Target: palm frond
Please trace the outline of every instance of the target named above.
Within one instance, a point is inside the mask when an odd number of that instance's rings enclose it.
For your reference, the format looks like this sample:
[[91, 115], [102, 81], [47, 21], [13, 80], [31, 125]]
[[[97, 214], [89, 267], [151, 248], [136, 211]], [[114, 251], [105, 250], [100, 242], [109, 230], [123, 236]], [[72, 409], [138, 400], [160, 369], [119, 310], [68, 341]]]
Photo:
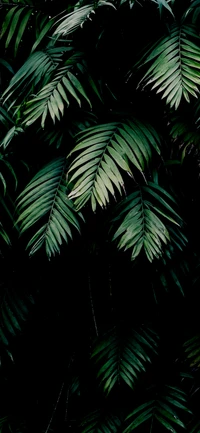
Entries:
[[17, 222], [20, 226], [20, 232], [23, 233], [40, 221], [40, 227], [33, 236], [28, 243], [27, 248], [31, 248], [30, 255], [34, 254], [44, 245], [48, 258], [60, 252], [60, 247], [64, 241], [67, 242], [72, 236], [70, 225], [74, 227], [80, 232], [79, 218], [80, 220], [80, 214], [76, 213], [72, 202], [67, 196], [66, 171], [66, 158], [60, 157], [50, 162], [38, 172], [20, 195], [18, 199], [17, 207], [19, 214]]
[[159, 138], [154, 129], [149, 125], [135, 119], [131, 119], [123, 122], [115, 122], [92, 127], [77, 135], [77, 144], [71, 153], [79, 152], [79, 154], [72, 163], [68, 172], [69, 176], [69, 181], [73, 184], [73, 188], [70, 194], [71, 198], [75, 199], [75, 204], [79, 210], [90, 198], [93, 211], [95, 211], [97, 203], [104, 208], [109, 202], [109, 194], [115, 197], [116, 188], [121, 195], [124, 188], [124, 182], [120, 170], [122, 169], [132, 176], [131, 164], [142, 173], [144, 169], [148, 165], [152, 155], [153, 148], [159, 153]]
[[195, 25], [200, 16], [200, 1], [198, 0], [191, 0], [189, 7], [186, 10], [185, 15], [184, 13], [184, 18], [186, 18], [189, 16], [187, 15], [192, 15], [192, 23]]
[[[186, 427], [183, 421], [182, 414], [186, 412], [190, 413], [187, 404], [186, 394], [178, 387], [165, 386], [163, 392], [152, 397], [152, 399], [142, 404], [133, 410], [133, 412], [129, 414], [126, 420], [128, 424], [122, 433], [129, 433], [136, 429], [140, 427], [144, 428], [144, 424], [148, 422], [151, 427], [151, 431], [156, 431], [162, 427], [164, 427], [174, 433], [178, 432], [176, 429], [180, 427], [185, 429]], [[181, 417], [179, 414], [180, 411]]]
[[[122, 222], [114, 235], [113, 240], [119, 238], [118, 247], [126, 250], [130, 248], [132, 249], [132, 261], [136, 258], [143, 249], [149, 261], [152, 262], [154, 258], [160, 258], [163, 254], [163, 249], [166, 244], [171, 241], [173, 237], [168, 230], [166, 223], [170, 222], [172, 226], [182, 226], [182, 221], [180, 217], [174, 209], [175, 205], [174, 199], [162, 188], [155, 183], [149, 182], [148, 186], [144, 186], [137, 189], [118, 205], [116, 210], [118, 214], [114, 221], [122, 220]], [[176, 233], [176, 241], [180, 243], [180, 248], [183, 249], [185, 245], [185, 238], [178, 230]]]
[[180, 27], [175, 24], [171, 28], [170, 34], [159, 41], [149, 55], [140, 64], [146, 64], [151, 63], [151, 65], [141, 81], [146, 86], [151, 85], [153, 89], [157, 89], [157, 93], [162, 93], [162, 98], [166, 98], [166, 103], [177, 109], [183, 97], [188, 103], [190, 100], [190, 96], [197, 97], [199, 93], [200, 75], [199, 77], [200, 47], [193, 40], [200, 41], [200, 39], [195, 29], [192, 25], [184, 25]]
[[30, 311], [31, 306], [35, 302], [32, 296], [27, 293], [19, 294], [14, 289], [10, 288], [6, 288], [5, 290], [1, 290], [0, 305], [1, 318], [0, 321], [0, 341], [4, 346], [9, 346], [11, 339], [12, 338], [22, 331], [23, 323], [28, 319]]
[[19, 134], [24, 132], [23, 128], [22, 127], [12, 126], [8, 131], [5, 136], [0, 142], [0, 148], [1, 146], [5, 149], [4, 150], [8, 147], [10, 143], [13, 139], [14, 137], [19, 135]]
[[194, 123], [194, 125], [192, 125], [187, 123], [187, 120], [175, 119], [173, 119], [173, 123], [171, 129], [171, 135], [174, 140], [178, 139], [179, 138], [184, 144], [182, 152], [182, 154], [184, 150], [184, 156], [185, 154], [184, 148], [185, 150], [187, 145], [192, 145], [197, 146], [199, 142], [200, 136], [199, 130]]
[[36, 36], [36, 40], [33, 45], [31, 51], [32, 52], [34, 52], [36, 49], [41, 43], [52, 27], [54, 23], [54, 18], [49, 19], [49, 18], [48, 14], [46, 17], [41, 20], [42, 21], [42, 25], [38, 26], [37, 29], [39, 28], [40, 29]]
[[135, 383], [142, 371], [146, 371], [146, 365], [151, 361], [151, 357], [157, 353], [158, 336], [148, 327], [142, 327], [138, 330], [134, 330], [132, 329], [128, 331], [120, 327], [115, 327], [102, 338], [97, 344], [92, 355], [98, 367], [98, 375], [106, 393], [109, 393], [116, 384], [121, 380], [125, 382], [129, 387], [134, 388]]
[[59, 64], [62, 61], [63, 53], [67, 51], [71, 51], [72, 47], [66, 47], [62, 46], [58, 47], [53, 47], [49, 47], [43, 51], [38, 51], [31, 54], [27, 60], [23, 65], [12, 78], [8, 87], [5, 91], [2, 97], [4, 104], [12, 97], [12, 101], [10, 105], [10, 109], [14, 105], [16, 105], [19, 99], [23, 99], [24, 95], [28, 96], [32, 90], [32, 85], [36, 86], [41, 81], [44, 85], [48, 80], [52, 72]]
[[80, 429], [81, 433], [116, 433], [118, 432], [121, 425], [121, 421], [119, 417], [113, 414], [109, 413], [108, 414], [105, 410], [99, 409], [96, 410], [88, 414], [82, 421], [80, 425]]
[[97, 2], [92, 3], [94, 4], [85, 5], [75, 9], [75, 10], [66, 15], [65, 15], [56, 22], [56, 25], [59, 24], [54, 33], [54, 35], [58, 35], [65, 36], [73, 32], [79, 28], [82, 28], [85, 22], [89, 20], [92, 20], [92, 15], [95, 14], [95, 11], [98, 7], [103, 6], [110, 6], [115, 8], [113, 4], [107, 1], [100, 0]]
[[35, 97], [27, 102], [24, 113], [25, 118], [23, 122], [26, 126], [28, 126], [35, 122], [37, 119], [41, 117], [41, 125], [43, 129], [44, 127], [46, 118], [49, 113], [54, 123], [57, 118], [59, 121], [64, 114], [64, 110], [65, 104], [70, 105], [70, 97], [74, 99], [81, 107], [81, 101], [80, 97], [85, 99], [91, 107], [91, 103], [85, 92], [84, 88], [78, 79], [76, 75], [69, 70], [71, 66], [68, 65], [59, 69], [58, 69], [57, 73], [53, 80], [44, 86]]
[[23, 36], [25, 30], [27, 26], [33, 10], [31, 6], [29, 7], [25, 6], [15, 6], [10, 9], [6, 15], [3, 24], [1, 34], [2, 38], [5, 34], [6, 36], [5, 46], [7, 49], [15, 35], [15, 41], [14, 52], [15, 56], [16, 56], [19, 45]]
[[186, 358], [188, 361], [191, 367], [200, 367], [200, 335], [196, 335], [186, 341], [183, 346]]
[[[0, 167], [4, 167], [9, 174], [13, 178], [14, 182], [15, 190], [17, 187], [18, 183], [18, 179], [14, 169], [13, 168], [7, 157], [7, 155], [0, 153]], [[5, 175], [3, 175], [2, 170], [1, 168], [0, 171], [0, 179], [2, 183], [4, 191], [4, 196], [6, 193], [6, 184]]]
[[151, 0], [152, 2], [157, 4], [158, 6], [158, 8], [161, 15], [164, 9], [165, 9], [169, 11], [172, 15], [174, 15], [172, 9], [170, 5], [171, 2], [172, 4], [171, 0]]
[[131, 9], [132, 9], [134, 4], [135, 4], [135, 0], [120, 0], [120, 6], [125, 5], [123, 4], [128, 4], [130, 8]]
[[[8, 47], [14, 39], [14, 56], [16, 56], [22, 39], [23, 39], [25, 32], [31, 26], [32, 28], [36, 27], [37, 30], [36, 35], [36, 40], [32, 48], [33, 52], [51, 28], [53, 26], [54, 20], [53, 18], [49, 19], [48, 15], [44, 17], [41, 12], [36, 13], [34, 9], [34, 5], [30, 2], [16, 2], [16, 6], [14, 3], [10, 4], [15, 6], [10, 8], [5, 17], [2, 26], [1, 34], [1, 38], [6, 38], [5, 43], [5, 48], [9, 48]], [[29, 22], [34, 19], [37, 19], [37, 25], [31, 24]], [[40, 27], [40, 33], [37, 32]]]
[[3, 226], [3, 225], [0, 221], [0, 236], [7, 245], [9, 246], [11, 245], [11, 241], [9, 236], [7, 232]]

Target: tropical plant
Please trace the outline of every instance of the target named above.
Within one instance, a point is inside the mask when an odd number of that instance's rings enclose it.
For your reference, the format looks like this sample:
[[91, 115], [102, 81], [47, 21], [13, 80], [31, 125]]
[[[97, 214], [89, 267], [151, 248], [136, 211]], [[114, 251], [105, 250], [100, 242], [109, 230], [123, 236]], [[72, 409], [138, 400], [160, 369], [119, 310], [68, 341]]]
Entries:
[[180, 432], [184, 427], [191, 433], [199, 433], [200, 346], [199, 307], [199, 189], [200, 175], [199, 131], [200, 109], [200, 0], [82, 0], [65, 4], [59, 0], [1, 0], [0, 8], [0, 242], [1, 279], [0, 284], [0, 376], [2, 403], [0, 410], [0, 432], [45, 432], [69, 429], [83, 433], [129, 433], [135, 430]]

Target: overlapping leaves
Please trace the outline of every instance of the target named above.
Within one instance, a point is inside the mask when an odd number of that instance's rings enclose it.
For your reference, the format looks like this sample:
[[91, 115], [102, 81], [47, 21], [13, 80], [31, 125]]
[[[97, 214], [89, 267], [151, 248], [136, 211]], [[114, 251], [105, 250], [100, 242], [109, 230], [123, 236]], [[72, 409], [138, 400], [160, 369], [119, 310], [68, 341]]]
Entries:
[[3, 95], [3, 99], [4, 103], [11, 98], [10, 109], [13, 105], [17, 104], [20, 99], [22, 100], [29, 95], [32, 90], [33, 86], [37, 86], [39, 83], [45, 85], [49, 80], [52, 72], [59, 64], [62, 59], [64, 52], [72, 50], [70, 49], [72, 48], [63, 46], [57, 47], [52, 46], [43, 51], [38, 51], [29, 56], [27, 60], [12, 78], [8, 87], [5, 91]]
[[148, 165], [152, 155], [152, 149], [159, 153], [159, 138], [153, 127], [135, 119], [129, 119], [122, 122], [115, 122], [92, 127], [77, 135], [77, 144], [71, 153], [79, 152], [78, 156], [73, 161], [68, 172], [70, 182], [73, 186], [70, 197], [74, 199], [78, 210], [89, 200], [91, 200], [92, 208], [95, 211], [97, 204], [104, 207], [110, 202], [110, 195], [115, 197], [116, 189], [121, 195], [124, 188], [124, 181], [121, 174], [121, 170], [125, 171], [132, 176], [132, 166], [141, 172]]
[[97, 343], [92, 355], [98, 367], [98, 375], [106, 393], [109, 393], [116, 384], [123, 380], [129, 387], [134, 388], [135, 383], [142, 371], [146, 371], [146, 367], [149, 362], [151, 362], [151, 356], [157, 353], [158, 336], [150, 328], [142, 327], [138, 330], [132, 329], [128, 331], [122, 327], [115, 327], [103, 337], [101, 341]]
[[[31, 248], [30, 251], [31, 256], [43, 246], [45, 246], [46, 253], [49, 258], [56, 253], [60, 252], [60, 247], [63, 242], [67, 242], [72, 236], [71, 227], [75, 227], [79, 232], [80, 228], [79, 221], [81, 216], [75, 210], [72, 201], [67, 197], [66, 170], [66, 159], [61, 157], [52, 161], [39, 171], [20, 195], [18, 199], [18, 205], [17, 207], [19, 214], [18, 222], [20, 226], [20, 232], [22, 233], [36, 225], [37, 230], [28, 243], [27, 248]], [[39, 229], [37, 224], [40, 223]]]
[[[27, 2], [19, 2], [14, 5], [14, 3], [9, 3], [9, 6], [12, 6], [7, 13], [4, 19], [1, 32], [1, 38], [6, 36], [5, 44], [5, 48], [9, 48], [8, 47], [14, 39], [14, 56], [16, 56], [19, 46], [22, 40], [27, 29], [35, 29], [36, 33], [35, 38], [36, 40], [32, 48], [33, 52], [39, 44], [52, 27], [55, 19], [49, 19], [48, 15], [43, 15], [40, 11], [34, 10], [34, 6], [32, 2], [25, 1]], [[34, 25], [30, 26], [30, 20], [34, 18]]]
[[[152, 396], [152, 399], [137, 407], [127, 418], [127, 422], [128, 424], [123, 433], [130, 433], [134, 430], [140, 427], [144, 429], [144, 425], [148, 422], [152, 429], [156, 431], [162, 427], [163, 427], [169, 430], [173, 433], [177, 432], [176, 428], [186, 428], [182, 416], [184, 412], [190, 412], [187, 406], [187, 402], [186, 395], [181, 389], [177, 387], [165, 386], [165, 387], [162, 393]], [[181, 417], [179, 414], [180, 411]]]
[[144, 186], [136, 189], [136, 191], [128, 196], [118, 205], [117, 210], [118, 213], [115, 221], [122, 221], [114, 235], [113, 240], [119, 239], [118, 243], [118, 247], [126, 250], [130, 248], [132, 249], [132, 261], [136, 258], [143, 249], [149, 261], [152, 262], [154, 258], [159, 258], [163, 253], [164, 246], [173, 239], [174, 244], [178, 243], [180, 248], [183, 249], [185, 245], [186, 239], [180, 230], [176, 232], [175, 237], [170, 235], [169, 231], [166, 224], [168, 222], [173, 226], [182, 226], [182, 221], [180, 217], [174, 209], [176, 206], [174, 199], [162, 188], [155, 183], [149, 182], [148, 186]]
[[25, 118], [23, 122], [27, 126], [33, 123], [41, 116], [41, 126], [44, 128], [46, 118], [48, 113], [49, 113], [54, 123], [57, 118], [59, 122], [64, 113], [65, 104], [70, 105], [70, 97], [74, 99], [81, 107], [81, 101], [80, 97], [85, 99], [91, 107], [91, 103], [85, 92], [84, 88], [75, 74], [71, 72], [69, 66], [66, 66], [59, 69], [53, 80], [44, 86], [38, 93], [35, 97], [27, 102], [26, 107], [24, 114]]
[[200, 63], [200, 49], [199, 45], [200, 39], [195, 28], [191, 25], [182, 25], [180, 28], [178, 25], [174, 24], [171, 28], [170, 34], [159, 41], [147, 57], [145, 56], [141, 61], [142, 65], [148, 64], [150, 61], [151, 65], [141, 81], [145, 85], [151, 85], [152, 89], [156, 89], [157, 93], [162, 93], [162, 98], [166, 98], [166, 103], [177, 109], [183, 97], [188, 102], [190, 102], [190, 96], [197, 97], [199, 93], [200, 77], [199, 73]]

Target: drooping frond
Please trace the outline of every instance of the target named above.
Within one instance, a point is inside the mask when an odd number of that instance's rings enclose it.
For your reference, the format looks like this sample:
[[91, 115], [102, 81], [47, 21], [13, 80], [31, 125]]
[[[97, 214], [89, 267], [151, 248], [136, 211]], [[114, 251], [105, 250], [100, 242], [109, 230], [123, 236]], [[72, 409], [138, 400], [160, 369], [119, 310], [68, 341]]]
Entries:
[[4, 345], [9, 347], [10, 339], [15, 336], [21, 332], [24, 322], [28, 319], [31, 306], [35, 302], [31, 294], [25, 293], [19, 295], [14, 289], [8, 288], [5, 290], [1, 290], [0, 303], [0, 342]]
[[184, 349], [186, 358], [188, 361], [191, 367], [200, 367], [200, 335], [195, 335], [195, 336], [187, 340], [184, 344]]
[[194, 42], [200, 39], [193, 25], [183, 25], [180, 27], [175, 24], [171, 28], [169, 35], [161, 39], [156, 45], [147, 58], [145, 56], [141, 61], [141, 65], [151, 63], [151, 65], [141, 81], [145, 86], [150, 85], [152, 89], [156, 89], [157, 93], [162, 93], [162, 98], [166, 98], [166, 103], [177, 109], [183, 97], [188, 103], [190, 100], [190, 96], [197, 97], [199, 93], [200, 77], [199, 72], [200, 66], [200, 46]]
[[19, 217], [17, 222], [20, 226], [20, 232], [22, 233], [29, 229], [36, 224], [40, 222], [40, 227], [36, 226], [37, 230], [28, 243], [27, 248], [31, 248], [30, 255], [34, 254], [37, 251], [43, 246], [45, 246], [46, 253], [49, 258], [56, 253], [60, 252], [60, 247], [64, 241], [67, 242], [72, 237], [71, 226], [75, 227], [80, 232], [79, 218], [80, 220], [80, 214], [76, 213], [72, 202], [67, 196], [66, 169], [66, 158], [60, 157], [50, 162], [38, 172], [20, 195], [18, 199], [17, 210], [18, 208]]
[[[24, 36], [26, 30], [31, 28], [36, 28], [36, 40], [32, 48], [32, 52], [37, 47], [50, 29], [53, 25], [54, 19], [45, 16], [40, 12], [34, 11], [34, 6], [32, 2], [26, 2], [20, 4], [16, 2], [16, 5], [10, 3], [9, 5], [15, 5], [10, 8], [5, 17], [3, 23], [1, 31], [1, 38], [6, 38], [5, 43], [5, 48], [9, 48], [8, 47], [14, 39], [14, 56], [16, 56], [20, 43]], [[36, 25], [32, 23], [30, 25], [30, 21], [36, 18]]]
[[41, 82], [45, 84], [48, 80], [51, 75], [52, 71], [56, 68], [62, 59], [63, 53], [71, 50], [71, 47], [66, 47], [62, 46], [60, 47], [50, 47], [43, 51], [38, 51], [32, 54], [23, 65], [12, 78], [8, 87], [5, 91], [3, 95], [3, 99], [4, 103], [11, 98], [12, 100], [10, 107], [16, 104], [19, 99], [29, 95], [32, 90], [32, 85], [36, 86], [37, 84]]
[[118, 432], [121, 425], [121, 421], [119, 417], [110, 413], [107, 413], [105, 410], [101, 409], [93, 411], [93, 412], [88, 414], [82, 421], [80, 425], [80, 429], [81, 433], [116, 433]]
[[[10, 246], [11, 244], [10, 238], [7, 232], [0, 221], [0, 236], [4, 241], [6, 244]], [[2, 200], [1, 196], [0, 199]]]
[[187, 406], [187, 402], [186, 395], [181, 389], [177, 387], [165, 386], [163, 392], [154, 396], [152, 396], [152, 399], [139, 406], [130, 413], [127, 418], [127, 426], [123, 432], [124, 433], [130, 433], [134, 430], [138, 428], [142, 427], [144, 432], [145, 425], [147, 427], [147, 431], [158, 431], [162, 426], [174, 433], [178, 432], [176, 429], [180, 427], [185, 429], [186, 427], [183, 421], [182, 417], [184, 412], [190, 412]]
[[188, 15], [192, 15], [192, 23], [196, 24], [196, 23], [200, 16], [200, 1], [198, 0], [191, 0], [191, 1], [188, 8], [187, 8], [185, 13], [184, 15], [187, 19]]
[[[117, 207], [118, 215], [114, 221], [122, 221], [115, 234], [113, 240], [120, 238], [118, 244], [118, 248], [126, 250], [130, 248], [132, 249], [132, 261], [136, 258], [143, 249], [150, 263], [155, 258], [160, 258], [163, 254], [163, 247], [169, 242], [173, 240], [167, 227], [168, 222], [172, 225], [179, 226], [182, 224], [182, 220], [174, 209], [176, 204], [173, 198], [162, 188], [155, 183], [149, 182], [148, 186], [144, 186], [136, 189], [136, 191], [125, 198]], [[176, 236], [181, 248], [185, 247], [185, 237], [177, 231]]]
[[79, 98], [84, 98], [88, 102], [91, 108], [91, 103], [85, 92], [84, 88], [75, 74], [70, 71], [70, 66], [66, 66], [59, 69], [56, 75], [53, 80], [44, 86], [38, 93], [35, 97], [27, 102], [26, 107], [24, 113], [25, 118], [23, 122], [26, 126], [28, 126], [35, 122], [37, 119], [41, 117], [41, 125], [43, 129], [44, 127], [46, 118], [49, 113], [54, 123], [56, 119], [60, 120], [64, 113], [65, 104], [70, 105], [70, 98], [74, 98], [80, 107], [81, 105], [81, 99]]
[[68, 172], [70, 182], [74, 186], [69, 196], [75, 200], [75, 204], [79, 210], [90, 198], [92, 207], [95, 211], [97, 204], [104, 207], [109, 203], [109, 195], [115, 196], [116, 188], [121, 195], [124, 186], [124, 182], [120, 170], [121, 169], [125, 171], [132, 176], [131, 164], [135, 168], [142, 172], [149, 163], [154, 148], [159, 154], [159, 138], [153, 128], [149, 125], [134, 119], [115, 122], [92, 127], [77, 135], [77, 144], [71, 153], [79, 152], [79, 154], [72, 163]]
[[102, 338], [97, 344], [92, 355], [98, 367], [98, 375], [106, 393], [109, 393], [115, 385], [121, 380], [125, 382], [129, 387], [134, 388], [135, 383], [142, 371], [146, 371], [146, 366], [151, 360], [151, 356], [157, 353], [158, 336], [150, 328], [142, 327], [137, 331], [132, 329], [128, 331], [119, 327], [115, 327]]
[[24, 131], [21, 127], [13, 126], [8, 131], [5, 136], [0, 142], [0, 147], [2, 146], [5, 150], [16, 135], [17, 137], [19, 134], [24, 132]]
[[14, 169], [13, 168], [7, 157], [7, 155], [0, 153], [0, 180], [2, 184], [4, 192], [4, 196], [6, 194], [6, 190], [7, 186], [5, 175], [3, 174], [6, 168], [6, 172], [10, 174], [8, 175], [11, 175], [12, 180], [14, 180], [14, 185], [15, 189], [17, 188], [18, 180], [17, 176]]
[[56, 25], [59, 24], [54, 33], [56, 35], [66, 36], [67, 35], [73, 32], [78, 28], [82, 28], [85, 22], [89, 20], [92, 20], [92, 15], [95, 14], [95, 11], [98, 7], [103, 6], [109, 6], [113, 7], [115, 6], [111, 3], [103, 0], [98, 0], [100, 1], [95, 2], [92, 4], [82, 6], [77, 8], [73, 11], [66, 15], [65, 15], [57, 21]]

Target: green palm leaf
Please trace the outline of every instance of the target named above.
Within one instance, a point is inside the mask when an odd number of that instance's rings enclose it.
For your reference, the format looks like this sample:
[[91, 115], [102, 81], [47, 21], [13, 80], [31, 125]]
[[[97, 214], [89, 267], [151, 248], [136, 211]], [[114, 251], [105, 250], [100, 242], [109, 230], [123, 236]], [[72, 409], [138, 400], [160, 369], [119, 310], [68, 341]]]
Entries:
[[18, 100], [23, 98], [26, 94], [26, 99], [32, 90], [32, 86], [37, 84], [41, 82], [42, 83], [48, 81], [49, 77], [50, 77], [52, 72], [55, 68], [61, 62], [64, 52], [72, 50], [71, 48], [62, 46], [63, 47], [50, 47], [43, 51], [38, 51], [30, 55], [28, 59], [12, 78], [8, 87], [5, 91], [3, 95], [3, 99], [4, 103], [12, 97], [12, 101], [10, 105], [10, 108], [17, 103]]
[[42, 25], [43, 22], [42, 29], [40, 25], [40, 33], [36, 35], [36, 40], [32, 48], [32, 52], [38, 46], [53, 25], [54, 21], [53, 17], [49, 20], [48, 14], [46, 17], [40, 11], [36, 16], [32, 2], [21, 2], [21, 5], [18, 3], [8, 11], [4, 19], [1, 33], [1, 37], [6, 37], [5, 45], [6, 49], [11, 43], [14, 38], [14, 56], [16, 56], [19, 46], [26, 30], [30, 25], [30, 20], [37, 17], [37, 21], [35, 25], [37, 31], [39, 27], [38, 17]]
[[192, 23], [196, 23], [200, 15], [200, 1], [198, 0], [191, 0], [191, 2], [189, 6], [184, 15], [184, 18], [188, 16], [190, 14], [192, 14]]
[[69, 196], [75, 200], [75, 204], [79, 210], [90, 198], [92, 206], [92, 210], [96, 209], [97, 203], [104, 208], [109, 202], [109, 195], [115, 196], [116, 188], [121, 195], [124, 188], [124, 182], [120, 170], [124, 170], [132, 177], [131, 164], [142, 173], [146, 165], [148, 165], [152, 155], [152, 149], [155, 149], [159, 154], [159, 138], [153, 128], [149, 125], [134, 119], [121, 122], [115, 122], [92, 127], [77, 135], [77, 144], [71, 153], [79, 152], [79, 154], [72, 163], [68, 172], [70, 182], [74, 186]]
[[153, 2], [157, 4], [159, 9], [160, 14], [162, 13], [163, 9], [167, 9], [173, 16], [173, 12], [171, 6], [170, 7], [171, 0], [150, 0]]
[[133, 388], [141, 372], [146, 370], [146, 366], [151, 360], [151, 356], [157, 353], [157, 348], [158, 336], [149, 328], [141, 327], [138, 331], [132, 330], [127, 331], [126, 329], [115, 327], [102, 338], [97, 344], [92, 355], [98, 367], [98, 376], [106, 392], [109, 393], [115, 385], [117, 383], [121, 380], [125, 382], [129, 387]]
[[[174, 209], [175, 201], [165, 190], [154, 183], [149, 182], [149, 185], [138, 188], [135, 192], [131, 194], [117, 206], [118, 215], [114, 221], [122, 220], [122, 222], [114, 235], [113, 240], [119, 238], [118, 247], [126, 250], [130, 248], [132, 249], [132, 261], [138, 256], [143, 248], [147, 257], [150, 262], [155, 258], [158, 258], [163, 255], [163, 247], [172, 240], [173, 234], [170, 238], [170, 233], [165, 222], [170, 222], [172, 226], [179, 226], [183, 223], [181, 219]], [[185, 238], [177, 230], [176, 235], [179, 241], [181, 250], [185, 245]]]
[[138, 428], [141, 427], [144, 429], [144, 424], [148, 423], [150, 429], [155, 428], [155, 432], [162, 427], [164, 427], [174, 433], [176, 433], [178, 427], [186, 428], [184, 423], [179, 415], [179, 412], [190, 412], [187, 406], [186, 394], [178, 387], [165, 386], [163, 392], [152, 397], [152, 399], [142, 404], [136, 408], [130, 413], [126, 419], [128, 424], [122, 433], [129, 433]]
[[2, 29], [2, 33], [1, 36], [2, 36], [7, 33], [7, 38], [5, 44], [5, 46], [7, 49], [15, 35], [14, 53], [16, 57], [18, 48], [24, 33], [25, 29], [26, 29], [33, 10], [31, 6], [27, 7], [27, 5], [22, 7], [14, 6], [14, 7], [10, 9], [5, 18]]
[[24, 113], [25, 118], [23, 122], [26, 126], [28, 126], [35, 122], [41, 116], [41, 125], [43, 129], [44, 127], [47, 115], [49, 113], [54, 123], [56, 119], [60, 120], [60, 119], [64, 114], [64, 110], [65, 104], [70, 105], [70, 97], [76, 100], [79, 106], [81, 106], [81, 102], [80, 97], [85, 99], [91, 107], [91, 103], [89, 99], [86, 94], [82, 85], [76, 76], [69, 70], [71, 66], [69, 61], [69, 65], [66, 66], [59, 69], [54, 79], [43, 87], [34, 98], [27, 102], [26, 107]]
[[24, 132], [24, 131], [21, 127], [13, 126], [8, 130], [8, 131], [5, 136], [0, 142], [0, 147], [2, 146], [5, 150], [9, 145], [11, 141], [12, 141], [14, 137], [19, 135], [19, 134]]
[[28, 243], [27, 248], [31, 247], [30, 254], [31, 256], [43, 246], [45, 246], [46, 253], [49, 258], [56, 253], [60, 252], [60, 247], [64, 241], [67, 242], [72, 237], [71, 226], [75, 227], [80, 232], [79, 217], [81, 215], [76, 213], [72, 201], [67, 197], [66, 170], [66, 158], [57, 158], [48, 164], [38, 172], [20, 195], [18, 199], [18, 203], [17, 208], [19, 213], [19, 217], [17, 221], [20, 225], [20, 232], [22, 233], [29, 229], [36, 224], [40, 222], [40, 226]]
[[94, 411], [90, 413], [83, 419], [81, 423], [80, 428], [81, 433], [116, 433], [118, 432], [121, 425], [121, 421], [118, 416], [111, 414], [99, 409]]
[[56, 25], [59, 24], [54, 33], [56, 35], [60, 35], [64, 36], [73, 32], [78, 28], [82, 28], [84, 24], [87, 20], [91, 20], [92, 15], [95, 14], [95, 10], [100, 6], [110, 6], [114, 7], [115, 6], [111, 3], [106, 1], [100, 0], [99, 1], [90, 5], [85, 5], [77, 8], [72, 12], [66, 15], [59, 19], [56, 23]]
[[200, 40], [193, 26], [191, 25], [184, 25], [180, 27], [175, 24], [171, 27], [170, 34], [159, 41], [149, 55], [140, 63], [145, 64], [152, 63], [142, 80], [144, 85], [151, 85], [152, 89], [156, 89], [158, 93], [162, 93], [162, 98], [166, 98], [166, 103], [177, 109], [183, 97], [188, 103], [190, 100], [190, 96], [197, 97], [199, 92], [200, 77], [199, 72], [200, 52], [200, 48], [193, 40]]

